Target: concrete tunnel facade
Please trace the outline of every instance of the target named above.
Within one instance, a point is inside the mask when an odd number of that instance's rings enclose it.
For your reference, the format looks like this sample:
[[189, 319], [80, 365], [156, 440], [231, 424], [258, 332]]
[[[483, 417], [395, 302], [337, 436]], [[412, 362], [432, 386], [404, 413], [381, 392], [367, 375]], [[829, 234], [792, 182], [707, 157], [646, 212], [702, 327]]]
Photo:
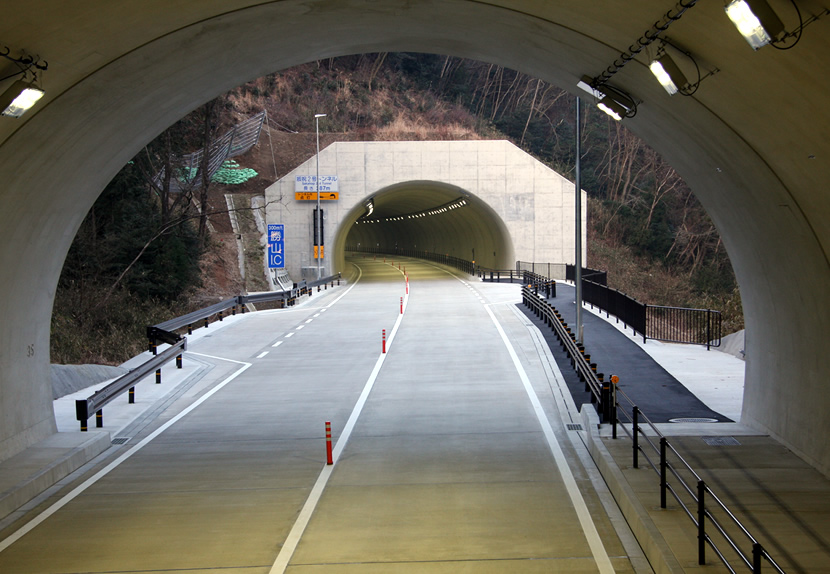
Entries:
[[[470, 0], [379, 0], [374, 2], [311, 0], [116, 3], [91, 0], [81, 3], [28, 3], [4, 14], [0, 37], [17, 54], [24, 50], [50, 62], [42, 76], [47, 95], [23, 119], [0, 118], [0, 228], [5, 232], [0, 255], [0, 459], [5, 459], [56, 432], [50, 393], [49, 329], [53, 298], [65, 255], [86, 212], [114, 174], [164, 128], [209, 99], [250, 79], [301, 63], [339, 55], [383, 51], [421, 51], [476, 59], [514, 68], [579, 94], [579, 78], [598, 76], [669, 12], [678, 15], [676, 3], [653, 0], [622, 3], [610, 0], [582, 3]], [[826, 391], [826, 356], [830, 318], [830, 193], [830, 138], [825, 137], [830, 123], [830, 37], [826, 7], [820, 0], [798, 0], [803, 17], [822, 16], [805, 29], [794, 50], [751, 49], [728, 20], [720, 3], [696, 3], [671, 24], [670, 39], [696, 58], [706, 76], [692, 97], [668, 96], [647, 70], [649, 48], [614, 73], [610, 82], [639, 101], [637, 116], [626, 120], [626, 126], [660, 152], [689, 183], [719, 229], [739, 280], [746, 320], [746, 383], [742, 421], [771, 434], [826, 474], [830, 474], [830, 395]], [[769, 0], [790, 32], [800, 25], [791, 2]], [[14, 71], [12, 64], [4, 60], [0, 78]], [[7, 90], [13, 78], [0, 81], [1, 90]]]
[[[338, 142], [320, 151], [319, 162], [320, 176], [338, 176], [338, 201], [320, 201], [324, 214], [325, 256], [321, 264], [322, 275], [352, 271], [344, 264], [344, 254], [348, 249], [374, 248], [390, 254], [407, 248], [449, 255], [497, 269], [514, 269], [516, 261], [573, 263], [575, 255], [575, 217], [574, 184], [507, 141], [466, 141], [398, 142]], [[313, 210], [317, 201], [296, 199], [296, 181], [316, 175], [317, 159], [315, 155], [266, 189], [266, 219], [269, 224], [280, 223], [285, 226], [286, 267], [292, 278], [316, 279], [317, 265], [313, 251]], [[582, 243], [586, 241], [586, 193], [582, 191]]]

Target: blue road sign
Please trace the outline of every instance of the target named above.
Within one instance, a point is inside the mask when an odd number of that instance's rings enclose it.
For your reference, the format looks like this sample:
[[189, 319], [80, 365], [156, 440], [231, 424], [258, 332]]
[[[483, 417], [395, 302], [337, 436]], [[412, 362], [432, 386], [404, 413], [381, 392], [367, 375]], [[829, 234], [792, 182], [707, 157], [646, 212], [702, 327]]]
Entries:
[[284, 224], [268, 224], [268, 264], [269, 268], [283, 269], [285, 267], [284, 250]]

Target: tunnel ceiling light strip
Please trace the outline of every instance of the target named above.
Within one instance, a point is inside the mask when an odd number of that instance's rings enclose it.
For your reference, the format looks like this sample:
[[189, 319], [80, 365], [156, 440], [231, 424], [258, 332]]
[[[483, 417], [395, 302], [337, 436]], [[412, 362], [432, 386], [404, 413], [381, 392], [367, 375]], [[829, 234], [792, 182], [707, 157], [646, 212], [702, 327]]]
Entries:
[[360, 224], [401, 221], [415, 219], [423, 217], [439, 215], [467, 205], [467, 200], [464, 198], [459, 198], [453, 201], [434, 208], [417, 212], [382, 218], [374, 218], [370, 219], [366, 217], [362, 217], [355, 222], [355, 224]]

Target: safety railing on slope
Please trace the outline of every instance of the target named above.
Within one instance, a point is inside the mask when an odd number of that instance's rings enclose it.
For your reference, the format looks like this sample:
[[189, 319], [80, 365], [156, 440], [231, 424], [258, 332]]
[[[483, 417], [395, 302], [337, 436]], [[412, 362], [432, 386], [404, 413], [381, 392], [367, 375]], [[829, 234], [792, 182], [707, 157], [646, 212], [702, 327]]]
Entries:
[[[721, 315], [719, 311], [707, 309], [695, 309], [653, 305], [643, 303], [625, 293], [607, 286], [607, 273], [583, 267], [582, 290], [584, 302], [605, 312], [607, 316], [613, 315], [626, 326], [642, 336], [644, 342], [649, 339], [671, 342], [704, 345], [708, 349], [721, 345]], [[531, 263], [518, 261], [516, 268], [520, 270], [531, 270], [556, 280], [564, 270], [565, 280], [574, 281], [574, 266], [569, 264]]]
[[[612, 376], [613, 415], [612, 420], [612, 436], [616, 440], [618, 425], [632, 441], [633, 459], [633, 468], [638, 468], [641, 454], [659, 477], [660, 508], [667, 509], [667, 494], [671, 495], [697, 529], [699, 565], [706, 565], [706, 547], [710, 547], [731, 573], [736, 573], [736, 567], [742, 565], [754, 574], [761, 574], [764, 561], [770, 565], [775, 572], [786, 573], [745, 526], [692, 467], [656, 426], [617, 385], [618, 381]], [[621, 396], [631, 410], [631, 415], [619, 403]], [[630, 428], [620, 423], [619, 416], [621, 411]], [[654, 437], [646, 433], [641, 423], [651, 429]]]
[[[340, 285], [341, 273], [310, 282], [302, 281], [289, 291], [239, 295], [222, 301], [215, 304], [146, 328], [149, 342], [149, 349], [155, 356], [85, 399], [76, 400], [76, 418], [80, 423], [80, 431], [87, 431], [88, 420], [95, 412], [97, 428], [103, 427], [103, 407], [125, 392], [129, 392], [128, 403], [135, 403], [135, 385], [155, 370], [157, 383], [161, 384], [161, 367], [175, 357], [177, 367], [182, 369], [182, 354], [186, 348], [187, 338], [173, 332], [187, 327], [188, 334], [192, 334], [193, 326], [203, 321], [206, 328], [209, 324], [210, 317], [217, 315], [220, 322], [229, 308], [234, 316], [239, 305], [244, 313], [248, 303], [282, 300], [288, 306], [293, 305], [297, 298], [306, 294], [311, 295], [314, 287], [320, 292], [322, 287], [334, 286], [335, 281]], [[172, 345], [159, 355], [157, 351], [159, 341]]]
[[[591, 362], [591, 356], [576, 340], [576, 336], [551, 304], [541, 299], [533, 288], [522, 287], [523, 303], [555, 331], [575, 370], [584, 382], [602, 422], [610, 423], [612, 427], [612, 439], [618, 439], [618, 426], [632, 439], [633, 467], [638, 469], [640, 452], [660, 477], [660, 508], [667, 508], [667, 493], [671, 494], [698, 530], [698, 560], [701, 565], [706, 564], [706, 546], [710, 546], [731, 573], [736, 573], [733, 563], [737, 560], [755, 574], [760, 574], [764, 559], [777, 572], [785, 574], [783, 570], [749, 531], [689, 464], [655, 425], [618, 386], [619, 378], [613, 375], [606, 382], [602, 373], [597, 373], [597, 364]], [[751, 549], [747, 552], [729, 531], [730, 527], [748, 540]], [[640, 425], [645, 423], [659, 439], [656, 444]], [[620, 396], [631, 406], [631, 417], [618, 403]], [[620, 423], [619, 415], [622, 410], [632, 430]], [[728, 556], [723, 544], [731, 548], [732, 556]], [[714, 530], [706, 528], [707, 520]], [[694, 487], [684, 473], [691, 477]], [[651, 448], [651, 457], [645, 449]]]

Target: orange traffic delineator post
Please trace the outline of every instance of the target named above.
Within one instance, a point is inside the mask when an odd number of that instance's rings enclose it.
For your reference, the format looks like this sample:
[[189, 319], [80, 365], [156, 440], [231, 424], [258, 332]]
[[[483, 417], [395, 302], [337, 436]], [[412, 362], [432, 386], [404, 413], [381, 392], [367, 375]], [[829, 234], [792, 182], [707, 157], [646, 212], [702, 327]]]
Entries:
[[325, 422], [326, 439], [327, 465], [333, 465], [332, 441], [331, 428], [331, 423], [328, 421]]
[[382, 353], [386, 354], [386, 331], [385, 328], [382, 332]]
[[408, 296], [409, 292], [409, 284], [408, 275], [406, 278], [406, 293]]
[[400, 313], [403, 314], [403, 297], [401, 297], [400, 300]]

